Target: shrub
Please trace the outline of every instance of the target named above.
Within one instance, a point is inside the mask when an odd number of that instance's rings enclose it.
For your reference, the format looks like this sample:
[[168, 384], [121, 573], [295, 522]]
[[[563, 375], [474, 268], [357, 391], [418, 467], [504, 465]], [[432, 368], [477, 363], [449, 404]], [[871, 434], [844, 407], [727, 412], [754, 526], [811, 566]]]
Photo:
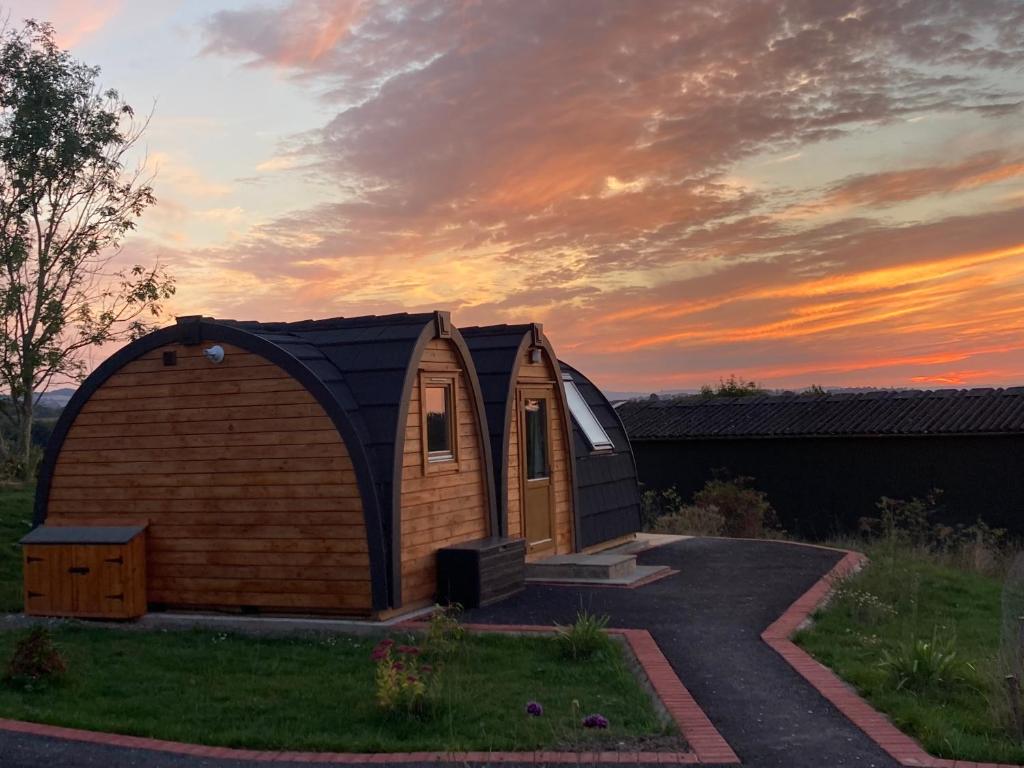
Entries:
[[894, 557], [899, 549], [912, 549], [928, 555], [938, 555], [940, 561], [965, 570], [988, 575], [998, 574], [1006, 568], [1014, 553], [1012, 546], [1008, 543], [1006, 529], [993, 528], [980, 519], [972, 525], [946, 525], [934, 522], [933, 518], [941, 509], [941, 490], [934, 489], [920, 498], [914, 497], [908, 500], [882, 497], [876, 505], [879, 510], [878, 517], [864, 517], [860, 519], [861, 532], [885, 545], [889, 557]]
[[556, 638], [563, 656], [576, 660], [588, 659], [608, 647], [610, 642], [606, 629], [609, 619], [607, 615], [596, 616], [582, 609], [577, 614], [576, 620], [573, 624], [565, 626], [556, 624]]
[[662, 490], [646, 489], [641, 496], [641, 522], [643, 530], [653, 530], [659, 518], [676, 513], [683, 505], [683, 499], [674, 487], [672, 488]]
[[3, 679], [10, 686], [29, 690], [60, 679], [66, 672], [66, 665], [63, 657], [54, 644], [50, 632], [44, 628], [36, 626], [17, 642], [14, 652], [7, 665]]
[[739, 476], [729, 480], [717, 478], [707, 481], [702, 489], [695, 494], [692, 501], [695, 506], [714, 511], [723, 518], [722, 534], [731, 537], [756, 538], [764, 535], [766, 531], [777, 527], [775, 510], [768, 501], [765, 493], [752, 487], [753, 477]]
[[648, 528], [651, 532], [678, 535], [717, 536], [721, 535], [724, 527], [725, 519], [716, 509], [702, 507], [694, 505], [683, 505], [675, 511], [661, 516]]
[[389, 638], [381, 641], [373, 650], [371, 657], [376, 666], [375, 679], [376, 701], [381, 708], [390, 713], [403, 713], [413, 715], [421, 715], [427, 712], [436, 692], [440, 677], [440, 668], [425, 662], [418, 647], [406, 645], [396, 645], [394, 640]]
[[448, 606], [435, 606], [430, 617], [424, 643], [424, 654], [433, 661], [439, 662], [450, 658], [457, 654], [462, 647], [465, 631], [460, 621], [462, 606], [456, 603]]
[[954, 638], [940, 638], [936, 627], [930, 640], [913, 639], [899, 643], [895, 648], [883, 650], [878, 666], [886, 672], [897, 690], [906, 688], [919, 691], [932, 687], [951, 684], [963, 679], [963, 665], [957, 658]]

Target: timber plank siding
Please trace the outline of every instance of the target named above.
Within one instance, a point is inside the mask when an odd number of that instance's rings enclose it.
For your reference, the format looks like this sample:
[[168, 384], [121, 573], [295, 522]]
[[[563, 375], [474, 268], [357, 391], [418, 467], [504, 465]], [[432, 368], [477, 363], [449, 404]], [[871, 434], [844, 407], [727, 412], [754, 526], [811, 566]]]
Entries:
[[[269, 610], [295, 608], [297, 595], [305, 609], [336, 610], [344, 593], [344, 609], [369, 614], [371, 610], [368, 570], [339, 568], [324, 578], [312, 579], [301, 559], [289, 562], [288, 541], [297, 539], [348, 540], [365, 556], [366, 532], [354, 468], [343, 441], [319, 403], [280, 367], [246, 354], [246, 366], [221, 369], [203, 358], [204, 366], [181, 368], [162, 365], [163, 352], [175, 352], [178, 362], [196, 356], [194, 348], [170, 343], [146, 353], [135, 364], [160, 363], [151, 370], [110, 377], [94, 394], [70, 429], [53, 471], [48, 522], [55, 525], [80, 525], [99, 520], [146, 520], [149, 525], [149, 602], [173, 606], [258, 607]], [[186, 563], [167, 563], [170, 541], [226, 543], [242, 539], [266, 541], [266, 548], [250, 557], [249, 568], [261, 568], [268, 578], [243, 580], [209, 562], [218, 552], [214, 548]], [[330, 430], [333, 440], [303, 446], [303, 457], [266, 458], [266, 446], [207, 446], [205, 457], [188, 458], [192, 449], [175, 436], [261, 434], [276, 450], [275, 435]], [[276, 418], [255, 416], [261, 409], [279, 407], [276, 394], [284, 391], [301, 410]], [[125, 418], [123, 422], [90, 421], [97, 401]], [[158, 451], [141, 447], [151, 435], [167, 435], [171, 439]], [[259, 378], [225, 382], [224, 371], [236, 376], [259, 372]], [[226, 361], [245, 353], [236, 347], [224, 344]], [[275, 504], [267, 504], [258, 488], [270, 488]], [[87, 438], [101, 441], [80, 449], [78, 441]], [[165, 372], [173, 373], [174, 385], [162, 384]], [[188, 496], [184, 499], [169, 498], [164, 489]], [[235, 405], [238, 394], [247, 394], [245, 406]], [[103, 440], [117, 440], [117, 448]]]
[[[491, 535], [499, 528], [483, 403], [471, 356], [446, 312], [266, 323], [188, 317], [135, 341], [109, 358], [82, 384], [57, 423], [42, 466], [36, 501], [36, 525], [90, 527], [148, 525], [143, 581], [149, 607], [382, 616], [434, 598], [436, 588], [435, 559], [438, 547]], [[447, 376], [453, 383], [455, 471], [424, 465], [424, 427], [420, 399], [420, 375]]]

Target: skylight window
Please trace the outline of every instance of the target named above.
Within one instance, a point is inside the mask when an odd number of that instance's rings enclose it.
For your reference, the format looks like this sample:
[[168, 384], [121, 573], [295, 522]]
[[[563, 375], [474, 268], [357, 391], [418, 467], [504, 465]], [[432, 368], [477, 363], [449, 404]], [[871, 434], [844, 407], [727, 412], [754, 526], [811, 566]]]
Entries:
[[593, 450], [611, 450], [614, 446], [607, 433], [579, 391], [570, 374], [563, 374], [563, 381], [570, 412], [591, 446]]

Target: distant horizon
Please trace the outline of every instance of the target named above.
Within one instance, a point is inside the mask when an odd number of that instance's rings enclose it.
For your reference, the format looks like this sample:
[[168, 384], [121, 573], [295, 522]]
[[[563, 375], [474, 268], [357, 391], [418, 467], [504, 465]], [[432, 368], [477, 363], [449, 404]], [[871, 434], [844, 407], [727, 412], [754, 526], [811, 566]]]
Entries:
[[[496, 0], [477, 4], [383, 0], [186, 0], [171, 4], [17, 0], [6, 5], [12, 26], [29, 16], [54, 23], [59, 44], [85, 63], [101, 67], [100, 84], [118, 89], [139, 114], [154, 113], [143, 143], [158, 200], [128, 237], [117, 264], [162, 262], [179, 280], [165, 317], [192, 314], [274, 320], [449, 309], [457, 325], [542, 322], [557, 351], [608, 391], [695, 389], [733, 371], [771, 388], [878, 386], [931, 389], [1011, 386], [1024, 378], [1024, 6], [1016, 0], [904, 5], [877, 0], [853, 3], [566, 0]], [[92, 368], [113, 349], [90, 354]]]

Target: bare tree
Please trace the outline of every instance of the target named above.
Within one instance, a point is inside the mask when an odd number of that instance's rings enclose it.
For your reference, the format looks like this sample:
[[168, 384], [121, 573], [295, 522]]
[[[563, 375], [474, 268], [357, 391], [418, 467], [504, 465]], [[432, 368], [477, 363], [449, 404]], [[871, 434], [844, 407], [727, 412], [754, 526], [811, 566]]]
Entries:
[[33, 414], [37, 398], [55, 380], [81, 381], [86, 371], [80, 354], [88, 347], [136, 337], [147, 331], [161, 311], [161, 302], [174, 294], [174, 282], [159, 265], [114, 271], [110, 263], [125, 236], [145, 209], [155, 202], [150, 178], [144, 175], [144, 164], [126, 172], [126, 156], [137, 144], [149, 120], [140, 121], [115, 90], [101, 90], [97, 83], [100, 70], [77, 61], [55, 44], [53, 27], [29, 19], [21, 30], [4, 29], [0, 38], [0, 358], [0, 384], [9, 394], [0, 411], [14, 429], [14, 446], [4, 446], [15, 473], [25, 479], [31, 477], [35, 465], [31, 441]]

